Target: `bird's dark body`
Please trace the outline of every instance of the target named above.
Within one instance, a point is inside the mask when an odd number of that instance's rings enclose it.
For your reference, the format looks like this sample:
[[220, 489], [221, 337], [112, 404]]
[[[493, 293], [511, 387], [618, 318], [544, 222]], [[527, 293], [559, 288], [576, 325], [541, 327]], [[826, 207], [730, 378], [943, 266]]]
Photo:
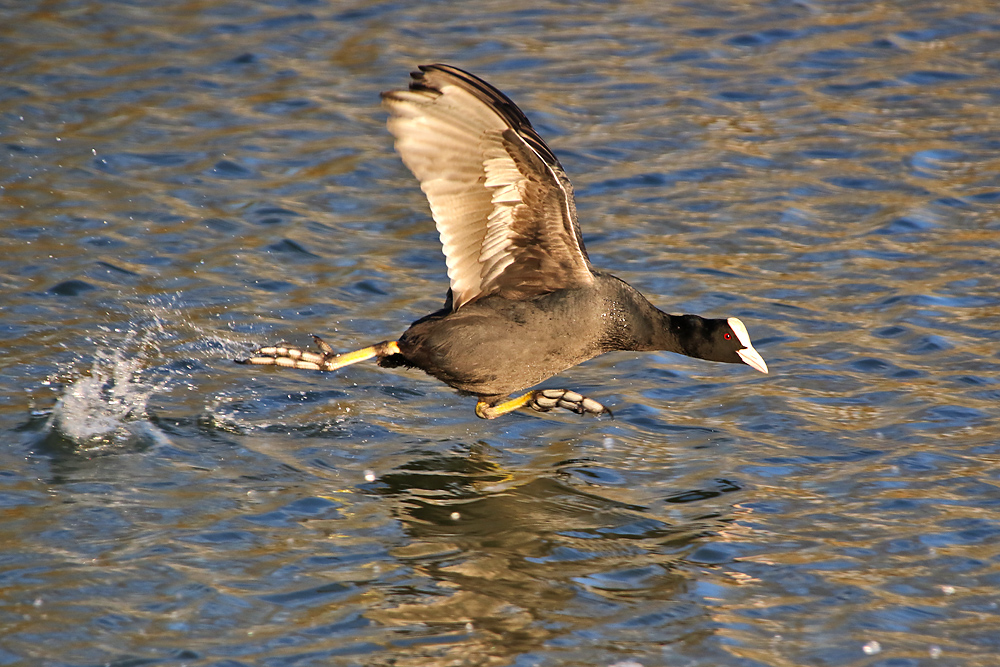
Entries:
[[444, 309], [414, 323], [399, 339], [398, 344], [407, 364], [420, 368], [453, 387], [485, 399], [500, 398], [536, 384], [574, 365], [611, 349], [606, 341], [590, 334], [604, 330], [604, 323], [613, 317], [613, 305], [602, 299], [595, 299], [591, 288], [556, 291], [526, 299], [510, 299], [499, 296], [488, 296], [464, 305], [456, 312]]
[[[669, 325], [669, 320], [636, 290], [613, 275], [595, 271], [595, 282], [591, 286], [559, 290], [527, 299], [509, 299], [494, 295], [478, 299], [453, 312], [449, 305], [415, 322], [398, 340], [400, 354], [379, 361], [386, 366], [404, 365], [419, 368], [460, 391], [479, 396], [489, 403], [534, 385], [575, 365], [609, 351], [663, 349], [657, 345], [672, 333], [658, 324]], [[683, 326], [683, 320], [675, 316], [676, 326]]]

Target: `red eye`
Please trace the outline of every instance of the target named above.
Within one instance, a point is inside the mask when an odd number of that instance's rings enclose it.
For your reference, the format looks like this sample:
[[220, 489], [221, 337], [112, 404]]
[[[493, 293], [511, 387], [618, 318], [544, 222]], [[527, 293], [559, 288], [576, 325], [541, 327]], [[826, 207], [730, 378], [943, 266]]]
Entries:
[[725, 333], [724, 334], [724, 339], [727, 340], [731, 340], [732, 338], [732, 334], [727, 332]]

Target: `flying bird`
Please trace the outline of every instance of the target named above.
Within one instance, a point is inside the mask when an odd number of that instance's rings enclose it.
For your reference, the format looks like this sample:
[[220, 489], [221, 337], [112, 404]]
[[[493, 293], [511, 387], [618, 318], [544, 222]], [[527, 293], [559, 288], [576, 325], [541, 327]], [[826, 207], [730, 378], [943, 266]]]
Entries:
[[582, 414], [611, 413], [601, 403], [569, 389], [534, 389], [514, 398], [510, 395], [526, 390], [573, 366], [607, 352], [664, 350], [711, 361], [746, 364], [766, 374], [767, 364], [753, 346], [745, 324], [737, 318], [709, 319], [696, 315], [672, 315], [659, 310], [631, 285], [591, 264], [579, 229], [572, 186], [560, 163], [520, 109], [506, 95], [482, 79], [450, 65], [420, 65], [407, 90], [388, 91], [381, 96], [396, 149], [426, 195], [443, 246], [450, 286], [442, 308], [413, 322], [399, 338], [340, 355], [316, 335], [317, 352], [282, 344], [263, 347], [238, 363], [330, 371], [374, 357], [381, 367], [417, 367], [461, 392], [477, 397], [476, 415], [489, 420], [523, 407], [544, 413], [558, 407]]

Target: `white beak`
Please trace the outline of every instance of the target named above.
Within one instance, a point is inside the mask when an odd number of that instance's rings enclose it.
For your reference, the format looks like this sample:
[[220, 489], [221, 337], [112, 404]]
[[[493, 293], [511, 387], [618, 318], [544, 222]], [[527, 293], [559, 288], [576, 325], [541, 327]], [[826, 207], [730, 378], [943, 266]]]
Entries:
[[766, 374], [768, 373], [767, 365], [756, 349], [751, 346], [737, 351], [737, 353], [745, 363], [759, 371]]
[[741, 344], [744, 344], [744, 349], [738, 350], [737, 353], [744, 362], [759, 371], [766, 374], [769, 372], [766, 364], [763, 359], [753, 346], [750, 340], [749, 335], [744, 324], [737, 318], [733, 317], [728, 319], [728, 323], [735, 333]]

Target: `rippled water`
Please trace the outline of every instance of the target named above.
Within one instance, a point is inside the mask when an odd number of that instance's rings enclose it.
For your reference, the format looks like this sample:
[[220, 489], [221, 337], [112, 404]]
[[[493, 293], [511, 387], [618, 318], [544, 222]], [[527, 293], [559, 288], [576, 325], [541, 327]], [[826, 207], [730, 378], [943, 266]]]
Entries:
[[[0, 6], [0, 214], [2, 221], [0, 356], [0, 665], [769, 665], [1000, 665], [1000, 270], [1000, 15], [994, 2], [413, 3], [65, 1]], [[562, 374], [558, 381], [614, 408], [616, 420], [515, 414], [491, 423], [476, 419], [472, 402], [420, 373], [357, 365], [333, 375], [234, 366], [253, 344], [321, 336], [344, 351], [396, 336], [410, 321], [438, 306], [446, 288], [444, 265], [422, 195], [392, 149], [377, 93], [403, 85], [415, 64], [451, 61], [489, 79], [521, 104], [573, 177], [590, 258], [636, 285], [666, 310], [743, 318], [772, 374], [663, 354], [610, 354]]]

